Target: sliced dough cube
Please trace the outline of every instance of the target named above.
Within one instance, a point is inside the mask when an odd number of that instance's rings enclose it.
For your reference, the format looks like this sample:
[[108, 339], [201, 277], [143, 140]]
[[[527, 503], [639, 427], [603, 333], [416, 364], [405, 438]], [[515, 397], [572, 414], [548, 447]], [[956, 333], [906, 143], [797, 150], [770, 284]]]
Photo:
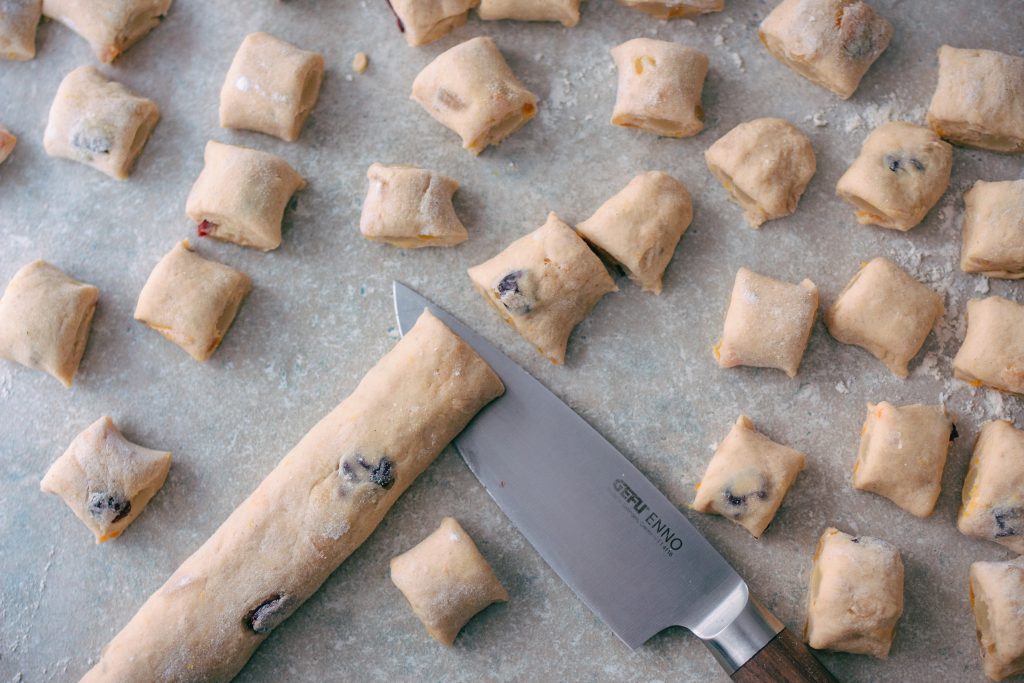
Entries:
[[830, 527], [819, 540], [811, 573], [805, 640], [812, 648], [870, 655], [881, 658], [887, 657], [895, 634], [895, 629], [903, 610], [904, 569], [899, 551], [886, 541], [866, 536], [852, 536]]
[[1024, 553], [1024, 431], [1018, 430], [1007, 419], [986, 422], [981, 428], [963, 486], [961, 507], [958, 515], [957, 526], [963, 534], [999, 543], [1019, 554]]
[[967, 331], [964, 341], [953, 360], [954, 376], [974, 386], [986, 386], [1009, 393], [1024, 394], [1024, 305], [998, 296], [993, 296], [980, 300], [969, 300], [967, 306]]
[[611, 120], [614, 125], [640, 129], [661, 136], [681, 138], [696, 135], [704, 128], [704, 114], [701, 104], [702, 91], [709, 64], [708, 57], [702, 52], [676, 43], [637, 37], [611, 49], [611, 54], [618, 70], [618, 92]]
[[34, 59], [36, 52], [36, 34], [42, 11], [42, 0], [4, 0], [0, 7], [0, 59], [23, 61]]
[[193, 252], [188, 240], [183, 240], [161, 259], [150, 275], [140, 294], [134, 317], [182, 348], [198, 361], [205, 361], [213, 354], [230, 326], [242, 301], [251, 289], [251, 280], [246, 274], [233, 268], [204, 258]]
[[324, 59], [321, 54], [300, 49], [267, 33], [257, 32], [246, 35], [234, 57], [220, 92], [219, 118], [221, 127], [261, 132], [288, 141], [295, 141], [299, 136], [305, 122], [317, 102], [324, 72]]
[[745, 218], [752, 227], [758, 228], [766, 221], [790, 215], [795, 212], [799, 200], [816, 169], [816, 158], [808, 138], [801, 131], [785, 120], [776, 118], [760, 118], [739, 125], [715, 142], [705, 153], [705, 160], [712, 173], [722, 184], [733, 198], [745, 211]]
[[824, 315], [825, 324], [831, 334], [837, 341], [862, 347], [884, 363], [896, 376], [904, 378], [909, 374], [908, 365], [944, 313], [943, 297], [915, 279], [891, 261], [883, 257], [877, 257], [860, 268]]
[[50, 466], [40, 485], [42, 491], [59, 495], [79, 519], [94, 533], [98, 544], [118, 537], [142, 512], [165, 481], [171, 464], [171, 453], [144, 448], [129, 441], [123, 436], [109, 416], [103, 416], [76, 437], [62, 456]]
[[954, 48], [944, 44], [938, 51], [939, 68], [937, 85], [927, 113], [927, 123], [940, 136], [955, 143], [999, 152], [1014, 153], [1024, 152], [1024, 57], [986, 50]]
[[759, 29], [759, 37], [770, 53], [781, 62], [809, 80], [833, 92], [843, 99], [847, 99], [854, 93], [863, 77], [872, 65], [888, 47], [892, 34], [892, 25], [861, 0], [782, 0], [762, 22]]
[[1013, 279], [1024, 279], [1024, 180], [996, 182], [979, 181], [964, 195], [965, 209], [963, 223], [963, 242], [960, 265], [964, 272], [981, 273], [990, 277]]
[[305, 186], [305, 181], [286, 161], [272, 154], [247, 148], [208, 141], [204, 153], [204, 168], [194, 184], [187, 199], [186, 213], [198, 226], [198, 234], [266, 251], [276, 249], [281, 243], [281, 226], [285, 210], [293, 194]]
[[697, 489], [697, 494], [692, 506], [697, 511], [721, 515], [744, 527], [754, 538], [759, 538], [772, 520], [797, 476], [805, 468], [805, 454], [775, 442], [758, 432], [749, 418], [741, 415], [728, 435], [718, 446]]
[[884, 401], [878, 404], [868, 403], [867, 417], [862, 429], [858, 457], [853, 469], [853, 486], [857, 489], [872, 492], [887, 498], [903, 509], [918, 517], [926, 517], [932, 514], [941, 490], [941, 480], [954, 428], [952, 420], [943, 406], [918, 404], [898, 407]]
[[415, 47], [434, 42], [453, 30], [465, 24], [470, 10], [478, 4], [480, 0], [387, 0], [397, 18], [399, 27], [403, 34], [408, 45]]
[[17, 137], [9, 132], [4, 126], [0, 125], [0, 163], [2, 163], [8, 158], [15, 148], [17, 141]]
[[811, 333], [819, 302], [818, 289], [812, 281], [805, 279], [800, 284], [793, 284], [768, 277], [741, 267], [737, 273], [721, 339], [713, 350], [720, 368], [747, 366], [781, 369], [791, 378], [796, 375]]
[[60, 85], [51, 107], [44, 135], [44, 147], [47, 154], [72, 160], [91, 166], [116, 179], [126, 179], [160, 117], [160, 111], [154, 102], [138, 95], [120, 83], [108, 79], [92, 66], [82, 66], [69, 73]]
[[596, 250], [623, 267], [631, 279], [645, 291], [661, 294], [663, 274], [674, 254], [677, 244], [691, 223], [693, 210], [691, 197], [685, 185], [666, 173], [651, 171], [635, 177], [618, 193], [609, 199], [589, 218], [577, 226], [577, 232]]
[[453, 517], [445, 517], [437, 530], [411, 549], [390, 561], [391, 580], [403, 594], [431, 637], [446, 646], [451, 647], [458, 633], [473, 616], [494, 602], [508, 602], [509, 595], [471, 538]]
[[975, 618], [984, 671], [991, 680], [998, 681], [1024, 671], [1024, 557], [1018, 557], [1012, 560], [1000, 562], [974, 562], [970, 569], [970, 599]]
[[569, 335], [604, 295], [618, 290], [599, 257], [592, 252], [580, 236], [554, 214], [550, 213], [545, 224], [533, 232], [515, 241], [498, 255], [468, 270], [469, 276], [476, 288], [501, 316], [543, 355], [556, 364], [563, 364]]
[[617, 0], [623, 5], [664, 20], [683, 17], [690, 17], [708, 13], [723, 11], [725, 4], [725, 0]]
[[42, 13], [47, 17], [64, 24], [84, 38], [89, 43], [100, 62], [109, 63], [156, 27], [169, 10], [173, 0], [43, 0]]
[[581, 0], [480, 0], [478, 10], [479, 18], [483, 20], [500, 20], [505, 19], [523, 21], [557, 21], [568, 27], [573, 27], [578, 23], [580, 16], [579, 8]]
[[879, 126], [866, 139], [857, 158], [837, 183], [836, 193], [854, 207], [858, 223], [905, 231], [909, 230], [919, 224], [947, 189], [952, 169], [952, 147], [927, 128], [904, 122], [891, 122]]
[[413, 83], [411, 98], [421, 105], [433, 118], [459, 135], [465, 148], [477, 155], [490, 145], [497, 145], [535, 116], [537, 111], [537, 97], [525, 88], [512, 72], [493, 39], [489, 37], [478, 37], [455, 46], [438, 56], [419, 73]]
[[16, 362], [27, 367], [47, 372], [70, 388], [84, 351], [99, 294], [96, 287], [75, 280], [44, 260], [37, 260], [22, 267], [11, 280], [0, 302], [0, 357]]
[[361, 233], [366, 239], [385, 242], [401, 248], [414, 248], [457, 245], [468, 238], [467, 230], [456, 215], [451, 198], [460, 185], [456, 181], [433, 171], [421, 169], [411, 166], [386, 166], [375, 162], [368, 170], [369, 187], [364, 201], [360, 222]]

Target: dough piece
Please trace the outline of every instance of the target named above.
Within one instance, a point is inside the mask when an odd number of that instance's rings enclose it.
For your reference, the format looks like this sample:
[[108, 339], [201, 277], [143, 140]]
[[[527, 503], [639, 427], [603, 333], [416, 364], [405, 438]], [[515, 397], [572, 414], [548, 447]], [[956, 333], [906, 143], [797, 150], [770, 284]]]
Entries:
[[479, 0], [478, 16], [482, 20], [501, 20], [505, 19], [523, 21], [557, 21], [568, 27], [573, 27], [578, 23], [580, 16], [579, 8], [580, 0]]
[[692, 506], [697, 511], [721, 515], [744, 527], [754, 538], [759, 538], [773, 519], [786, 494], [798, 475], [805, 468], [805, 454], [775, 442], [758, 432], [749, 418], [741, 415], [728, 435], [718, 446], [697, 489], [697, 494]]
[[246, 274], [233, 268], [204, 258], [193, 252], [188, 240], [182, 240], [157, 264], [140, 293], [134, 317], [182, 348], [198, 361], [205, 361], [213, 354], [232, 323], [242, 301], [251, 289], [251, 280]]
[[726, 0], [619, 0], [620, 4], [664, 20], [683, 17], [691, 17], [708, 13], [723, 11]]
[[862, 429], [858, 457], [853, 469], [853, 485], [855, 489], [869, 491], [885, 497], [915, 516], [926, 517], [932, 514], [941, 490], [941, 480], [955, 426], [943, 406], [918, 404], [898, 407], [884, 401], [878, 404], [868, 403], [867, 417]]
[[618, 193], [609, 199], [589, 218], [577, 226], [578, 233], [597, 251], [604, 254], [622, 267], [633, 281], [645, 291], [661, 294], [662, 288], [662, 276], [673, 256], [677, 245], [692, 221], [692, 201], [686, 186], [665, 172], [651, 171], [635, 177]]
[[543, 226], [514, 242], [493, 258], [468, 270], [469, 277], [478, 290], [506, 322], [512, 326], [540, 353], [556, 364], [563, 364], [569, 335], [604, 295], [618, 290], [601, 261], [575, 232], [552, 212]]
[[413, 328], [366, 375], [352, 394], [315, 426], [196, 552], [190, 556], [102, 651], [99, 662], [82, 679], [82, 683], [150, 683], [156, 671], [169, 681], [227, 682], [237, 674], [261, 642], [319, 588], [334, 570], [369, 537], [398, 498], [484, 405], [503, 393], [502, 383], [482, 358], [431, 314], [425, 311]]
[[1024, 432], [1015, 428], [1011, 422], [1004, 420], [986, 422], [980, 430], [962, 492], [962, 503], [956, 524], [963, 534], [1000, 543], [1018, 554], [1024, 553]]
[[52, 464], [39, 486], [43, 492], [59, 495], [79, 519], [95, 534], [97, 544], [117, 538], [138, 517], [165, 482], [171, 463], [171, 453], [144, 448], [127, 440], [108, 416], [103, 416], [76, 437], [62, 456]]
[[927, 128], [904, 122], [891, 122], [879, 126], [866, 139], [857, 158], [837, 183], [836, 193], [854, 207], [858, 223], [871, 224], [902, 231], [907, 231], [919, 224], [948, 188], [952, 165], [952, 147]]
[[305, 122], [317, 102], [324, 72], [324, 59], [321, 54], [300, 49], [267, 33], [258, 32], [246, 35], [234, 57], [221, 90], [219, 111], [220, 125], [225, 128], [251, 130], [274, 136], [286, 141], [295, 141], [299, 136]]
[[15, 148], [17, 141], [17, 137], [10, 133], [4, 126], [0, 125], [0, 163], [2, 163], [8, 158]]
[[1014, 181], [992, 182], [979, 181], [964, 195], [965, 207], [963, 223], [963, 242], [960, 265], [964, 272], [981, 273], [990, 277], [1014, 279], [1024, 278], [1024, 179]]
[[160, 111], [154, 102], [135, 93], [120, 83], [108, 79], [92, 66], [81, 66], [67, 75], [59, 87], [50, 111], [44, 135], [44, 147], [47, 154], [72, 160], [91, 166], [116, 179], [126, 179], [160, 117]]
[[1024, 671], [1024, 557], [1018, 557], [1012, 560], [1000, 562], [974, 562], [970, 569], [970, 598], [975, 617], [984, 671], [990, 679], [997, 681]]
[[644, 130], [660, 136], [681, 138], [695, 135], [704, 129], [704, 112], [701, 106], [702, 91], [709, 64], [708, 57], [702, 52], [676, 43], [637, 37], [610, 49], [618, 72], [618, 92], [611, 120], [614, 125]]
[[787, 121], [776, 118], [760, 118], [737, 126], [714, 143], [705, 153], [705, 160], [712, 173], [722, 184], [732, 197], [745, 211], [745, 218], [752, 227], [758, 228], [766, 221], [790, 215], [795, 212], [799, 200], [816, 169], [816, 158], [809, 139], [799, 130]]
[[420, 169], [412, 166], [386, 166], [375, 162], [368, 170], [369, 188], [363, 205], [360, 223], [361, 233], [366, 239], [385, 242], [401, 248], [416, 248], [438, 246], [452, 246], [467, 240], [468, 232], [456, 214], [452, 202], [452, 196], [459, 186], [456, 181], [433, 171]]
[[267, 152], [209, 141], [204, 152], [204, 166], [187, 199], [186, 212], [190, 219], [197, 223], [197, 234], [266, 251], [276, 249], [281, 243], [281, 226], [285, 210], [293, 194], [305, 186], [305, 180], [283, 159]]
[[415, 47], [434, 42], [453, 30], [465, 24], [470, 10], [478, 4], [480, 0], [387, 0], [397, 18], [399, 29], [403, 32], [407, 45]]
[[887, 258], [877, 257], [860, 268], [824, 315], [825, 324], [830, 333], [837, 341], [862, 347], [884, 363], [897, 376], [904, 379], [909, 374], [908, 364], [919, 351], [927, 337], [944, 313], [943, 296], [916, 280]]
[[173, 0], [43, 0], [42, 13], [47, 17], [64, 24], [84, 38], [90, 45], [99, 60], [104, 63], [110, 63], [159, 24], [170, 8]]
[[421, 105], [433, 118], [459, 135], [465, 148], [477, 155], [490, 145], [496, 145], [535, 116], [537, 111], [537, 97], [523, 86], [512, 72], [493, 39], [489, 37], [478, 37], [452, 47], [437, 57], [419, 73], [413, 83], [411, 98]]
[[927, 113], [927, 124], [940, 136], [955, 143], [999, 152], [1014, 153], [1024, 152], [1024, 57], [1010, 55], [988, 50], [960, 49], [944, 45], [938, 51], [939, 68], [937, 85]]
[[46, 261], [37, 260], [22, 267], [11, 280], [0, 302], [0, 357], [46, 372], [70, 387], [85, 349], [91, 323], [99, 295], [98, 288], [73, 279]]
[[1024, 305], [996, 296], [980, 300], [969, 300], [967, 306], [967, 332], [963, 343], [953, 360], [954, 377], [975, 386], [986, 386], [1009, 393], [1024, 394]]
[[36, 52], [36, 34], [42, 11], [42, 0], [1, 0], [0, 5], [0, 59], [23, 61], [34, 59]]
[[818, 289], [812, 281], [805, 279], [800, 284], [793, 284], [768, 277], [741, 267], [737, 273], [721, 339], [713, 350], [719, 366], [725, 368], [740, 366], [775, 368], [782, 370], [791, 378], [796, 376], [811, 333], [819, 302]]
[[895, 633], [895, 628], [903, 610], [904, 569], [899, 551], [886, 541], [866, 536], [852, 536], [829, 527], [819, 540], [811, 573], [805, 640], [812, 648], [870, 655], [880, 658], [887, 658]]
[[833, 92], [844, 100], [852, 96], [866, 72], [888, 47], [892, 34], [892, 25], [861, 0], [782, 0], [762, 22], [759, 29], [759, 37], [770, 53], [781, 62], [808, 80]]
[[457, 635], [470, 619], [493, 602], [508, 602], [509, 595], [469, 536], [454, 518], [445, 517], [437, 530], [411, 549], [390, 561], [391, 580], [403, 594], [431, 637], [446, 646], [451, 647]]

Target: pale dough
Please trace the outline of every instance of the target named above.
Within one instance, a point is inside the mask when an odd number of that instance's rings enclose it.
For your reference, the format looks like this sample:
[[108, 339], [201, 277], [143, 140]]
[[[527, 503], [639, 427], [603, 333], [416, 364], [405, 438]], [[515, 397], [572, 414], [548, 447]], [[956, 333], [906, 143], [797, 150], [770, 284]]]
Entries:
[[0, 125], [0, 163], [2, 163], [12, 154], [17, 142], [17, 137], [11, 133], [2, 125]]
[[1011, 422], [1004, 420], [993, 420], [983, 425], [978, 436], [962, 490], [962, 502], [957, 521], [958, 529], [966, 535], [1000, 543], [1016, 553], [1024, 553], [1024, 432], [1015, 428]]
[[725, 0], [617, 0], [624, 6], [633, 8], [660, 19], [667, 19], [683, 17], [691, 17], [703, 14], [722, 11], [725, 5]]
[[0, 59], [23, 61], [34, 59], [36, 52], [36, 32], [40, 21], [42, 9], [42, 0], [0, 0]]
[[1024, 305], [998, 296], [993, 296], [980, 300], [969, 300], [967, 306], [967, 331], [964, 341], [953, 360], [954, 377], [975, 386], [985, 385], [1001, 391], [1017, 394], [1024, 394]]
[[975, 618], [984, 671], [989, 678], [996, 681], [1024, 672], [1024, 557], [1018, 557], [1012, 560], [1000, 562], [974, 562], [970, 569], [970, 598]]
[[43, 0], [42, 13], [47, 17], [64, 24], [87, 40], [100, 62], [109, 63], [156, 27], [169, 10], [173, 0]]
[[387, 0], [397, 18], [399, 27], [403, 33], [408, 46], [421, 46], [435, 41], [455, 29], [465, 24], [470, 10], [478, 4], [480, 0]]
[[522, 21], [557, 21], [568, 27], [576, 26], [580, 17], [580, 0], [479, 0], [478, 16], [483, 20], [497, 20], [506, 19]]
[[977, 181], [971, 189], [963, 195], [965, 205], [962, 236], [963, 240], [960, 265], [964, 272], [981, 273], [989, 277], [1016, 279], [1024, 278], [1024, 179], [998, 182]]
[[451, 200], [459, 185], [456, 181], [433, 171], [407, 166], [386, 166], [375, 162], [368, 170], [369, 187], [363, 204], [360, 222], [361, 235], [370, 240], [385, 242], [401, 248], [416, 248], [438, 246], [452, 246], [467, 240], [468, 232], [456, 214]]

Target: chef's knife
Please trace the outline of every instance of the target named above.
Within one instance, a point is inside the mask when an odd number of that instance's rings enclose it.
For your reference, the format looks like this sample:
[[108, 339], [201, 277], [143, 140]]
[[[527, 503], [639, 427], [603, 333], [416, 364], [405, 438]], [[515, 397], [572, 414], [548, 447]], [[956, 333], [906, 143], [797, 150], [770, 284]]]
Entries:
[[483, 409], [454, 441], [462, 457], [493, 499], [552, 568], [630, 648], [635, 648], [673, 624], [687, 628], [702, 640], [733, 679], [744, 683], [786, 681], [822, 683], [836, 681], [806, 647], [750, 596], [746, 583], [662, 493], [600, 434], [542, 384], [465, 324], [405, 285], [394, 282], [394, 299], [400, 331], [404, 336], [426, 307], [486, 360], [505, 384], [506, 393]]

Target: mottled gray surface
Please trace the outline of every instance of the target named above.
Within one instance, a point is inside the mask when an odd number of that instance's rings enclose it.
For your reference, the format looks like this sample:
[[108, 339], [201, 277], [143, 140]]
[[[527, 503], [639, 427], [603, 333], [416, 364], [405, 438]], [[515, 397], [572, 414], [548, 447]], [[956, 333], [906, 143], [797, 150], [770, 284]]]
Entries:
[[[965, 300], [987, 290], [1022, 301], [1021, 285], [964, 275], [957, 269], [962, 192], [977, 179], [1021, 178], [1022, 159], [957, 148], [951, 188], [921, 226], [906, 234], [858, 226], [833, 189], [870, 127], [890, 118], [921, 120], [936, 78], [935, 49], [942, 43], [1020, 53], [1024, 1], [878, 0], [873, 4], [895, 24], [894, 41], [850, 101], [842, 102], [776, 63], [756, 41], [756, 26], [773, 4], [765, 0], [729, 0], [727, 12], [690, 21], [660, 22], [605, 0], [586, 1], [579, 27], [476, 21], [424, 49], [407, 48], [382, 1], [295, 2], [178, 0], [165, 22], [106, 71], [157, 101], [164, 115], [129, 182], [116, 182], [89, 168], [45, 156], [41, 144], [47, 109], [63, 75], [94, 59], [85, 42], [61, 25], [43, 24], [35, 62], [0, 64], [0, 118], [21, 140], [0, 171], [0, 283], [31, 259], [43, 257], [102, 291], [89, 345], [72, 391], [43, 374], [0, 363], [0, 680], [74, 680], [154, 589], [213, 531], [309, 427], [341, 400], [396, 338], [389, 282], [401, 277], [482, 331], [580, 411], [681, 506], [686, 506], [715, 444], [743, 411], [773, 438], [807, 452], [808, 464], [763, 540], [720, 518], [687, 513], [785, 622], [800, 629], [813, 544], [826, 525], [887, 538], [902, 550], [907, 571], [906, 608], [889, 661], [833, 653], [821, 656], [843, 681], [983, 681], [967, 595], [967, 569], [972, 560], [1008, 558], [1001, 546], [963, 538], [953, 527], [960, 487], [979, 423], [994, 417], [1022, 418], [1021, 401], [952, 381], [950, 360], [962, 337]], [[384, 680], [681, 681], [726, 680], [699, 642], [677, 628], [631, 654], [561, 583], [496, 508], [451, 448], [398, 503], [379, 530], [252, 658], [240, 681]], [[624, 280], [574, 333], [565, 367], [552, 367], [503, 324], [472, 290], [464, 270], [543, 222], [548, 209], [578, 223], [639, 171], [665, 169], [686, 183], [695, 197], [695, 219], [668, 271], [663, 296], [644, 294]], [[269, 255], [199, 239], [199, 252], [248, 271], [256, 286], [219, 351], [203, 366], [131, 318], [136, 296], [157, 259], [193, 230], [183, 213], [185, 200], [209, 138], [255, 146], [282, 155], [310, 180], [286, 222], [283, 246]], [[882, 254], [893, 258], [946, 295], [947, 315], [902, 382], [859, 348], [837, 344], [817, 322], [798, 378], [790, 380], [777, 370], [717, 369], [712, 356], [736, 269], [742, 265], [787, 280], [814, 279], [828, 305], [863, 260]], [[166, 486], [122, 538], [100, 547], [60, 500], [37, 491], [41, 475], [78, 432], [104, 412], [112, 414], [131, 439], [175, 453]], [[406, 96], [416, 72], [442, 50], [480, 33], [495, 36], [515, 72], [541, 99], [539, 116], [500, 147], [475, 158]], [[947, 402], [959, 427], [935, 516], [923, 521], [849, 485], [866, 400]], [[491, 561], [513, 598], [473, 620], [450, 652], [431, 642], [388, 577], [388, 559], [423, 538], [445, 514], [457, 516]], [[237, 44], [256, 29], [324, 53], [329, 68], [319, 103], [297, 144], [217, 127], [218, 91]], [[702, 163], [702, 150], [737, 123], [766, 114], [787, 117], [810, 135], [820, 164], [796, 215], [751, 231]], [[708, 52], [712, 63], [703, 99], [709, 126], [695, 139], [662, 139], [608, 125], [616, 79], [607, 48], [640, 35], [677, 40]], [[361, 240], [357, 226], [367, 167], [374, 161], [410, 163], [438, 169], [463, 183], [455, 203], [472, 237], [457, 249], [403, 251]], [[349, 63], [357, 49], [370, 54], [370, 70], [350, 78]]]

